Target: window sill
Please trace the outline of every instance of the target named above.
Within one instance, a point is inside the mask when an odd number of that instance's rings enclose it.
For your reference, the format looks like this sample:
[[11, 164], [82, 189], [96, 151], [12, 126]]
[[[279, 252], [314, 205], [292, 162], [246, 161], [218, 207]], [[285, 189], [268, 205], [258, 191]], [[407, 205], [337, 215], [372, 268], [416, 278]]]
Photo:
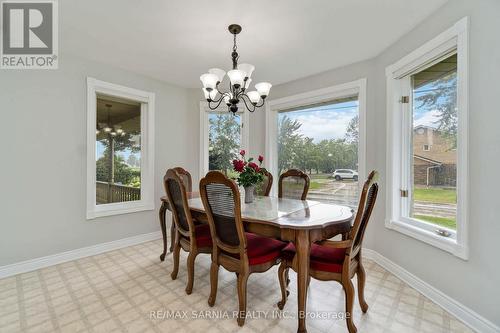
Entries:
[[155, 208], [152, 202], [137, 201], [135, 202], [116, 203], [99, 205], [87, 210], [87, 220], [94, 219], [100, 217], [118, 215], [131, 213], [150, 210], [154, 210]]
[[456, 239], [443, 237], [438, 235], [433, 232], [423, 229], [405, 222], [394, 220], [386, 219], [385, 226], [389, 229], [394, 230], [403, 234], [407, 236], [411, 237], [445, 251], [450, 253], [464, 260], [468, 260], [468, 252], [466, 248], [462, 245], [458, 243]]

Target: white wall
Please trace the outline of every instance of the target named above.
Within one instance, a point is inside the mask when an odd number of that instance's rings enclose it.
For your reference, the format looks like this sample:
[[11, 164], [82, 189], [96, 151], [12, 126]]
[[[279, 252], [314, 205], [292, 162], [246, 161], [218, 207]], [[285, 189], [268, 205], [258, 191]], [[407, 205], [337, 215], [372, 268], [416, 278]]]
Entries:
[[[500, 0], [451, 0], [411, 32], [374, 59], [273, 87], [271, 99], [278, 98], [346, 82], [363, 77], [367, 77], [367, 170], [376, 169], [381, 173], [381, 190], [373, 217], [368, 229], [364, 245], [378, 252], [423, 280], [496, 324], [500, 326], [500, 241], [500, 229], [498, 205], [500, 179], [496, 176], [500, 162], [500, 139], [498, 127], [500, 123], [500, 111], [497, 106], [500, 84]], [[470, 20], [470, 204], [470, 257], [468, 261], [464, 261], [448, 253], [394, 231], [386, 229], [384, 225], [385, 213], [385, 183], [386, 111], [385, 68], [451, 26], [464, 16], [469, 16]], [[265, 136], [265, 118], [252, 116], [251, 143], [255, 136], [261, 137]], [[259, 140], [260, 145], [252, 149], [264, 151], [264, 142]]]
[[[156, 128], [155, 192], [157, 199], [163, 193], [161, 178], [166, 168], [177, 165], [192, 166], [193, 175], [198, 177], [199, 139], [199, 102], [202, 94], [199, 89], [182, 89], [123, 70], [62, 54], [58, 71], [0, 71], [0, 137], [1, 141], [0, 173], [2, 177], [0, 195], [0, 266], [24, 260], [158, 230], [157, 210], [97, 219], [92, 221], [85, 220], [85, 169], [86, 93], [85, 80], [87, 76], [156, 93]], [[385, 67], [419, 46], [465, 16], [470, 16], [470, 257], [467, 262], [384, 227], [385, 190], [383, 186], [365, 242], [366, 246], [373, 249], [500, 326], [500, 259], [500, 226], [497, 205], [500, 180], [496, 175], [500, 163], [499, 110], [495, 102], [499, 95], [500, 59], [500, 0], [450, 0], [445, 6], [375, 59], [273, 87], [273, 99], [367, 77], [367, 170], [374, 168], [380, 171], [382, 184], [385, 179]], [[250, 116], [250, 153], [254, 155], [265, 153], [265, 118], [262, 109]]]
[[90, 76], [106, 81], [156, 93], [155, 142], [155, 203], [163, 193], [161, 180], [167, 167], [198, 165], [198, 156], [195, 152], [198, 146], [198, 138], [187, 131], [193, 123], [197, 126], [199, 115], [197, 108], [190, 108], [193, 104], [186, 89], [180, 88], [112, 67], [62, 54], [60, 58], [60, 69], [51, 71], [0, 71], [0, 140], [2, 144], [0, 162], [1, 185], [0, 196], [0, 266], [83, 247], [159, 230], [158, 209], [144, 212], [100, 218], [89, 221], [85, 219], [86, 193], [86, 77]]
[[[500, 57], [500, 0], [452, 0], [424, 22], [377, 58], [377, 76], [380, 83], [376, 87], [378, 121], [374, 124], [378, 131], [377, 141], [380, 146], [385, 146], [385, 98], [384, 71], [385, 67], [432, 38], [466, 15], [470, 17], [469, 112], [470, 203], [469, 260], [465, 261], [428, 245], [384, 228], [382, 216], [375, 221], [370, 230], [374, 235], [374, 249], [443, 292], [500, 326], [500, 241], [500, 225], [498, 215], [498, 191], [500, 180], [496, 176], [500, 163], [500, 139], [498, 127], [500, 120], [500, 113], [495, 102], [499, 97]], [[381, 150], [375, 163], [381, 167], [385, 167], [385, 153]]]

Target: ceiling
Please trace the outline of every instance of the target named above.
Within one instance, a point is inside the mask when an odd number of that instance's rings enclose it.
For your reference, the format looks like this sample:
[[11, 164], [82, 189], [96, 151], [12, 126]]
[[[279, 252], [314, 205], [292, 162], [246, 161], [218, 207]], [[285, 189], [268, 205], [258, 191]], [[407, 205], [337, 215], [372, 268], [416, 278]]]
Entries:
[[60, 25], [60, 47], [61, 51], [123, 68], [187, 88], [197, 88], [201, 86], [199, 76], [213, 66], [227, 70], [231, 65], [230, 54], [232, 46], [232, 37], [226, 29], [230, 23], [242, 24], [243, 30], [237, 39], [241, 62], [255, 64], [254, 82], [263, 81], [279, 84], [374, 57], [400, 38], [448, 0], [281, 0], [267, 1], [263, 0], [245, 1], [226, 0], [210, 1], [188, 0], [169, 1], [147, 0], [87, 0], [83, 1], [60, 1], [59, 15]]
[[446, 58], [441, 60], [437, 63], [426, 69], [419, 72], [413, 76], [413, 83], [414, 89], [416, 89], [435, 81], [450, 75], [452, 73], [457, 71], [457, 55], [456, 53]]
[[[140, 116], [141, 108], [140, 103], [103, 95], [99, 95], [96, 102], [97, 110], [97, 114], [96, 118], [98, 128], [102, 128], [109, 126], [123, 129], [127, 133], [140, 133]], [[103, 132], [98, 138], [105, 137]]]

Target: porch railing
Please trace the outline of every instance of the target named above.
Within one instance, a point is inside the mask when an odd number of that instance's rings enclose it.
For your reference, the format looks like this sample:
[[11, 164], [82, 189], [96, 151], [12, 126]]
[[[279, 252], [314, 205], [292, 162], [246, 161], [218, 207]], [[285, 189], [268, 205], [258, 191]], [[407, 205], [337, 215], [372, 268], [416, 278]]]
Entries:
[[96, 184], [96, 200], [97, 204], [113, 203], [118, 202], [135, 201], [140, 200], [140, 188], [131, 187], [122, 185], [105, 182], [97, 181]]

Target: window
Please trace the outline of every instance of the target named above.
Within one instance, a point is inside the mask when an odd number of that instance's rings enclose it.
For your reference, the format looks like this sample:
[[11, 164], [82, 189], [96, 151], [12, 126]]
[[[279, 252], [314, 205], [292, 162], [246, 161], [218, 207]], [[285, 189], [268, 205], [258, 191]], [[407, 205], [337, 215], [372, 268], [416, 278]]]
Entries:
[[248, 150], [248, 131], [244, 125], [247, 123], [248, 113], [240, 112], [233, 114], [227, 111], [227, 108], [223, 108], [213, 111], [209, 109], [205, 102], [201, 102], [201, 125], [202, 127], [200, 159], [201, 162], [200, 169], [203, 175], [212, 170], [219, 170], [229, 175], [232, 175], [232, 160], [238, 157], [239, 151], [243, 149]]
[[153, 132], [154, 94], [140, 91], [88, 78], [87, 82], [88, 88], [88, 114], [87, 133], [88, 137], [87, 190], [87, 218], [91, 219], [95, 217], [154, 209], [153, 198]]
[[280, 111], [278, 115], [278, 176], [291, 168], [299, 169], [307, 173], [311, 180], [307, 199], [325, 202], [333, 202], [355, 207], [357, 203], [359, 193], [358, 178], [353, 176], [353, 170], [358, 170], [358, 145], [359, 131], [358, 124], [359, 120], [358, 99], [357, 95], [316, 105], [301, 107], [297, 109]]
[[140, 200], [141, 178], [140, 162], [141, 158], [141, 118], [141, 108], [140, 103], [121, 99], [108, 97], [104, 95], [97, 94], [96, 141], [96, 205]]
[[388, 103], [389, 137], [388, 156], [390, 160], [387, 171], [389, 193], [387, 226], [452, 253], [462, 258], [467, 258], [467, 106], [467, 20], [463, 19], [453, 27], [387, 69], [388, 83]]
[[357, 81], [272, 101], [270, 101], [266, 127], [267, 131], [266, 154], [269, 158], [266, 167], [273, 173], [276, 184], [272, 188], [277, 189], [278, 175], [291, 168], [299, 169], [307, 173], [311, 179], [310, 186], [307, 199], [356, 207], [358, 199], [360, 186], [359, 177], [364, 177], [364, 142], [365, 134], [364, 129], [365, 91], [366, 79]]
[[208, 149], [209, 161], [209, 171], [216, 170], [222, 171], [226, 174], [232, 170], [232, 165], [231, 161], [238, 158], [238, 154], [241, 148], [241, 114], [223, 113], [211, 113], [208, 115], [209, 135], [209, 145]]
[[[410, 149], [413, 158], [409, 160], [409, 183], [406, 187], [411, 188], [408, 211], [409, 217], [423, 221], [436, 226], [439, 233], [446, 235], [451, 230], [456, 231], [456, 186], [457, 154], [454, 148], [457, 143], [457, 69], [457, 57], [456, 53], [431, 66], [407, 77], [410, 81], [412, 99], [408, 101], [410, 103], [408, 110], [411, 114], [409, 118], [412, 122], [413, 133], [411, 137]], [[423, 142], [429, 142], [423, 145], [425, 153], [420, 153], [417, 149]], [[431, 142], [434, 149], [430, 151]], [[423, 129], [423, 134], [418, 133]]]

